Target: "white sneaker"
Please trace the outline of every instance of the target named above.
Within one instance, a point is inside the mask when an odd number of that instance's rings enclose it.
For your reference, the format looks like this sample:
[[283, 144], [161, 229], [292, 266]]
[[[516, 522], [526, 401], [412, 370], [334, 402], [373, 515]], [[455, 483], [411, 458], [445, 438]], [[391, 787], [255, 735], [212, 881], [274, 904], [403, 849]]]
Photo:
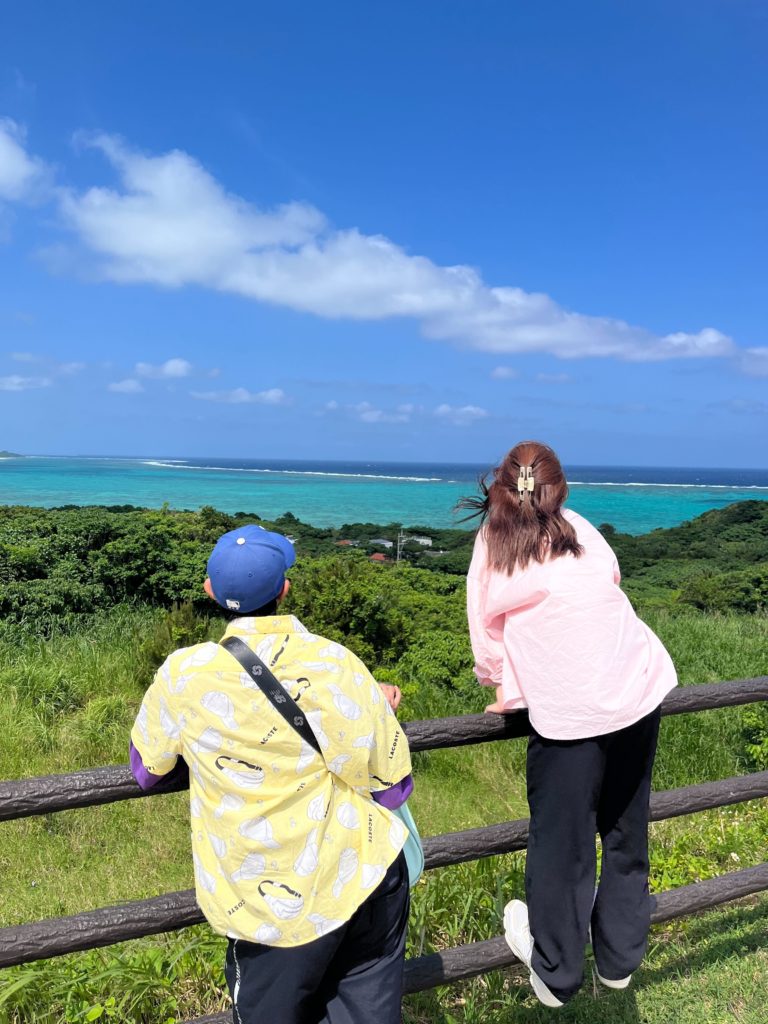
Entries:
[[512, 900], [506, 905], [503, 916], [506, 941], [514, 953], [526, 966], [530, 967], [533, 949], [533, 939], [530, 932], [528, 912], [526, 904], [519, 900]]
[[521, 900], [512, 900], [506, 906], [504, 912], [505, 939], [514, 953], [530, 970], [530, 982], [536, 996], [543, 1005], [552, 1008], [558, 1008], [564, 1005], [551, 991], [531, 967], [531, 962], [534, 942], [530, 931], [527, 906]]
[[596, 971], [598, 980], [605, 986], [612, 989], [625, 989], [629, 986], [632, 976], [631, 974], [621, 979], [607, 979], [603, 977]]

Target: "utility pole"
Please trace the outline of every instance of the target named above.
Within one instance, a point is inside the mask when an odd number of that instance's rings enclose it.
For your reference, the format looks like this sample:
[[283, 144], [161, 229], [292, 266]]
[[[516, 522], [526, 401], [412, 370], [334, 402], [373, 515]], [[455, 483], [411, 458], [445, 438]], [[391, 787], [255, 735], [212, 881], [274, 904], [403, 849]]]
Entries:
[[404, 532], [402, 528], [400, 528], [397, 538], [396, 564], [400, 562], [402, 557], [402, 551], [404, 543], [408, 540], [407, 536]]

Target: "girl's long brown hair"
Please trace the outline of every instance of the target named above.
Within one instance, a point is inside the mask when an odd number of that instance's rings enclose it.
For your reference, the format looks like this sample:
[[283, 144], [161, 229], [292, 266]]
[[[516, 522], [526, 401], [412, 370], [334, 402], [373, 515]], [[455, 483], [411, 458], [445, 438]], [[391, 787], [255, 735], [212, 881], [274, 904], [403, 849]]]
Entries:
[[[487, 484], [488, 473], [478, 481], [482, 495], [460, 499], [457, 507], [469, 510], [466, 520], [480, 516], [488, 553], [488, 562], [492, 568], [510, 574], [517, 568], [525, 569], [531, 560], [543, 562], [546, 557], [553, 558], [568, 554], [578, 557], [584, 552], [573, 527], [562, 515], [562, 507], [568, 495], [568, 487], [560, 461], [554, 451], [545, 444], [534, 441], [525, 441], [516, 445], [492, 472], [492, 482]], [[524, 491], [522, 498], [518, 490], [518, 480], [521, 467], [531, 467], [534, 478], [533, 492]]]

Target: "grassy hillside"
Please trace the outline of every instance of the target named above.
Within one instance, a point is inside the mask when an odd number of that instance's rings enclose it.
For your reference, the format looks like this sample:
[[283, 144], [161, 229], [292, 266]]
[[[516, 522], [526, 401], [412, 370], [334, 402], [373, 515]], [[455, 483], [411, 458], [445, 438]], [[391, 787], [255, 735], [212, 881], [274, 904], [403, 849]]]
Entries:
[[[198, 593], [208, 549], [232, 520], [208, 509], [200, 513], [113, 511], [0, 509], [0, 724], [0, 778], [13, 778], [125, 761], [128, 732], [145, 688], [165, 653], [177, 646], [221, 634], [222, 624]], [[396, 679], [404, 688], [404, 719], [481, 710], [485, 697], [474, 681], [464, 615], [463, 578], [414, 566], [374, 566], [358, 551], [308, 556], [299, 538], [303, 558], [294, 575], [291, 609], [319, 632], [344, 640], [366, 659], [381, 680]], [[1, 925], [8, 925], [192, 886], [186, 796], [178, 794], [6, 823], [0, 829]], [[222, 1007], [221, 940], [200, 929], [0, 973], [0, 1024], [45, 1024], [106, 1019], [126, 1024], [163, 1024]], [[768, 999], [765, 900], [656, 933], [654, 948], [633, 992], [613, 995], [589, 985], [559, 1017], [575, 1023], [717, 1024], [730, 1020], [758, 1024]], [[612, 537], [624, 563], [626, 584], [669, 649], [684, 684], [763, 674], [768, 660], [768, 617], [742, 611], [704, 612], [676, 597], [659, 600], [675, 580], [672, 565], [700, 567], [712, 576], [745, 569], [751, 541], [762, 551], [766, 517], [752, 501], [694, 521], [701, 548], [685, 554], [684, 527], [647, 537], [648, 549]], [[526, 816], [523, 742], [417, 754], [414, 812], [425, 835]], [[523, 891], [523, 856], [516, 854], [429, 873], [415, 891], [409, 945], [411, 955], [499, 934], [501, 907]], [[764, 801], [652, 825], [652, 886], [656, 891], [763, 861], [768, 812]], [[752, 707], [665, 719], [653, 785], [659, 789], [743, 773], [767, 758], [763, 712]], [[408, 1000], [408, 1024], [492, 1024], [545, 1019], [516, 970]], [[708, 554], [713, 532], [729, 550]]]

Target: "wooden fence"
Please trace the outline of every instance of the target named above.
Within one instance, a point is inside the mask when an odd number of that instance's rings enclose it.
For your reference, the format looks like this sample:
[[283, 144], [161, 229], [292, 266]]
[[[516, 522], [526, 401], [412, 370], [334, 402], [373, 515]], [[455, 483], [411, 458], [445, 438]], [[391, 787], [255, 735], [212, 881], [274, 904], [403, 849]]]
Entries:
[[[193, 889], [66, 916], [0, 929], [0, 969], [190, 926], [205, 920], [195, 902]], [[148, 791], [141, 791], [124, 765], [0, 783], [0, 821], [131, 799], [154, 797], [186, 788], [187, 782], [160, 783]], [[406, 961], [405, 991], [417, 992], [510, 965], [516, 959], [502, 936]], [[527, 737], [531, 729], [526, 713], [504, 716], [476, 715], [408, 722], [404, 726], [413, 752]], [[768, 889], [768, 861], [758, 865], [656, 895], [652, 921], [658, 924]], [[424, 840], [426, 868], [430, 869], [525, 849], [529, 821], [523, 819], [431, 837]], [[652, 793], [651, 820], [661, 820], [768, 796], [768, 770], [753, 774]], [[664, 716], [743, 705], [768, 700], [768, 675], [756, 678], [686, 687], [672, 691], [661, 708]], [[199, 1018], [189, 1024], [225, 1024], [231, 1020], [230, 1013]]]

